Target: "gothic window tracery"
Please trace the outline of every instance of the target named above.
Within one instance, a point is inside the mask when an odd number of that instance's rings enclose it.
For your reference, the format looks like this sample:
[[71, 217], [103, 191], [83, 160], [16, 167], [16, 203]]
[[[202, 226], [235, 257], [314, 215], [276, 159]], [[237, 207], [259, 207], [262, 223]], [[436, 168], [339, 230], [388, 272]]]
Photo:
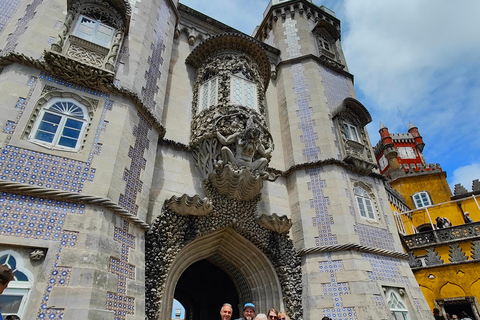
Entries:
[[407, 305], [402, 296], [406, 295], [405, 294], [404, 289], [398, 288], [388, 288], [386, 291], [386, 295], [389, 308], [392, 315], [395, 320], [410, 320], [409, 313], [409, 309], [408, 311]]
[[26, 309], [26, 306], [33, 283], [33, 274], [27, 269], [24, 266], [23, 260], [19, 254], [11, 250], [0, 252], [0, 264], [6, 265], [14, 271], [14, 279], [10, 282], [8, 286], [0, 297], [0, 303], [2, 306], [2, 315], [16, 315], [22, 318]]

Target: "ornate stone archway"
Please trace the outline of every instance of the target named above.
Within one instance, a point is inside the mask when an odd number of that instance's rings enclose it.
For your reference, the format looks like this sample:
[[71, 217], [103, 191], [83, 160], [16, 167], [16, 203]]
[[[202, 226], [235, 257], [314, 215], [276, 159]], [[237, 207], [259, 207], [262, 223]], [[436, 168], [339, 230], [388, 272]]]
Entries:
[[148, 320], [168, 319], [171, 315], [175, 287], [178, 280], [186, 268], [196, 261], [207, 259], [218, 265], [231, 276], [236, 285], [241, 303], [252, 301], [257, 304], [260, 310], [267, 310], [272, 307], [283, 308], [294, 319], [303, 320], [302, 306], [301, 259], [294, 249], [286, 229], [280, 228], [282, 219], [275, 215], [256, 217], [256, 208], [261, 195], [250, 201], [230, 199], [220, 194], [210, 183], [205, 182], [209, 205], [203, 210], [181, 210], [180, 201], [189, 202], [189, 208], [196, 207], [191, 203], [197, 203], [200, 208], [202, 202], [208, 201], [196, 198], [174, 198], [166, 201], [161, 213], [157, 218], [146, 236], [146, 302], [147, 316]]
[[[241, 302], [254, 301], [259, 310], [267, 310], [273, 306], [283, 307], [281, 287], [273, 266], [266, 256], [250, 242], [230, 228], [226, 228], [209, 234], [198, 239], [183, 248], [175, 258], [166, 280], [163, 300], [167, 304], [173, 300], [173, 296], [178, 279], [189, 266], [198, 261], [206, 259], [216, 264], [229, 274], [236, 285]], [[171, 302], [163, 311], [160, 318], [165, 320], [171, 313]]]

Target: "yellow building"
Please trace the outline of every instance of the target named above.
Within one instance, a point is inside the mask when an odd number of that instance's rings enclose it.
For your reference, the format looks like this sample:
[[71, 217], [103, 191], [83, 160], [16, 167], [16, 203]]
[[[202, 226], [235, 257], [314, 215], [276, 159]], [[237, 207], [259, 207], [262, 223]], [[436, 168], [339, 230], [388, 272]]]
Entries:
[[[464, 311], [473, 319], [480, 319], [478, 297], [480, 297], [480, 209], [480, 181], [474, 180], [472, 186], [473, 191], [469, 192], [461, 185], [456, 185], [453, 196], [446, 179], [446, 174], [438, 164], [426, 164], [423, 154], [424, 143], [417, 129], [411, 123], [408, 133], [390, 134], [385, 126], [381, 125], [380, 131], [381, 141], [375, 146], [375, 153], [381, 172], [386, 178], [391, 188], [387, 188], [390, 203], [405, 250], [409, 256], [409, 263], [431, 309], [438, 308], [447, 320], [454, 314], [460, 315]], [[440, 228], [437, 225], [437, 217], [447, 218], [452, 226]], [[465, 216], [469, 216], [473, 222], [467, 222]]]

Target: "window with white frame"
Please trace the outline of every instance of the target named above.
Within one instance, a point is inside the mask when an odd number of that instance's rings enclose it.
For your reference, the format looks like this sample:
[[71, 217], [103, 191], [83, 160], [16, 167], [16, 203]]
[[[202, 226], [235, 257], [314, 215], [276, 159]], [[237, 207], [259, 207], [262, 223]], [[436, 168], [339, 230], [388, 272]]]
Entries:
[[231, 77], [231, 92], [230, 99], [232, 104], [236, 105], [240, 105], [245, 106], [257, 110], [257, 88], [256, 84], [252, 81], [248, 79], [241, 73], [237, 73]]
[[14, 271], [14, 279], [10, 282], [8, 286], [0, 297], [0, 303], [2, 307], [2, 316], [12, 315], [16, 315], [23, 319], [23, 316], [26, 309], [26, 305], [29, 297], [30, 290], [33, 284], [33, 276], [31, 272], [24, 267], [23, 260], [18, 253], [11, 250], [0, 252], [0, 264], [6, 265]]
[[43, 108], [42, 108], [37, 118], [32, 131], [29, 136], [29, 140], [38, 144], [55, 149], [74, 151], [79, 149], [88, 118], [87, 111], [85, 107], [73, 99], [54, 99]]
[[200, 110], [204, 110], [213, 105], [216, 105], [218, 101], [218, 77], [214, 74], [209, 74], [204, 77], [204, 82], [201, 84], [199, 92], [199, 102]]
[[428, 193], [424, 191], [416, 193], [413, 196], [412, 194], [413, 201], [416, 208], [421, 208], [432, 205], [432, 202]]
[[374, 204], [372, 198], [371, 198], [369, 193], [363, 186], [359, 185], [358, 185], [354, 187], [354, 194], [357, 201], [358, 208], [361, 216], [368, 219], [375, 219], [375, 213]]
[[387, 301], [390, 311], [392, 315], [395, 320], [410, 320], [409, 315], [409, 311], [403, 297], [405, 294], [404, 289], [398, 288], [388, 288], [386, 291], [386, 295]]
[[103, 47], [110, 48], [111, 43], [115, 32], [115, 28], [107, 25], [95, 19], [82, 15], [79, 16], [79, 17], [73, 33], [76, 36], [83, 39], [94, 43], [99, 45]]
[[358, 132], [357, 127], [349, 123], [344, 123], [345, 133], [346, 138], [349, 140], [355, 141], [360, 143], [360, 140]]

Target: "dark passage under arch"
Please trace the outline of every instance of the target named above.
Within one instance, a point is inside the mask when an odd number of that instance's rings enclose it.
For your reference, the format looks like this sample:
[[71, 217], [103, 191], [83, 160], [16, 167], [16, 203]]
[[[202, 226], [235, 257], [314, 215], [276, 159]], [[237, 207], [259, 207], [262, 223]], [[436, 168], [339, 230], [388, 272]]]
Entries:
[[234, 283], [228, 274], [220, 268], [207, 260], [200, 260], [189, 266], [181, 275], [175, 289], [174, 298], [180, 302], [185, 309], [185, 320], [220, 319], [220, 313], [221, 306], [225, 303], [230, 303], [233, 307], [233, 314], [232, 319], [239, 318], [239, 313], [236, 307], [239, 302], [237, 290]]

